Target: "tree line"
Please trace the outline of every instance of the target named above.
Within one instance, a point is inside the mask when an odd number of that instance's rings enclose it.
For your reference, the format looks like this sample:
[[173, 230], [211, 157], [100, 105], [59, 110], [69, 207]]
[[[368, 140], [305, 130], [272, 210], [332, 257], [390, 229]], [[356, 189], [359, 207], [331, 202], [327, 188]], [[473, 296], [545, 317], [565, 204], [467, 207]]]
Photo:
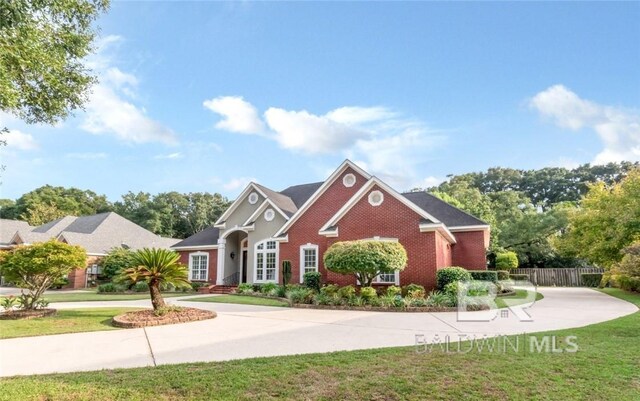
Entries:
[[520, 267], [577, 267], [589, 263], [601, 263], [601, 260], [585, 257], [584, 253], [567, 250], [566, 246], [560, 246], [558, 240], [567, 234], [574, 218], [583, 210], [583, 199], [595, 188], [605, 191], [621, 181], [631, 172], [638, 169], [640, 163], [622, 162], [595, 166], [585, 164], [573, 169], [559, 168], [546, 168], [535, 170], [524, 170], [498, 167], [479, 172], [448, 176], [448, 180], [438, 186], [425, 189], [442, 199], [490, 224], [492, 232], [489, 256], [490, 263], [494, 263], [495, 254], [506, 250], [516, 252]]
[[80, 216], [108, 212], [114, 212], [159, 235], [174, 238], [186, 238], [212, 225], [228, 207], [230, 203], [227, 198], [218, 193], [198, 192], [189, 193], [165, 192], [154, 195], [146, 192], [129, 192], [121, 197], [120, 201], [110, 202], [105, 195], [99, 195], [92, 191], [75, 188], [68, 188], [46, 185], [23, 195], [16, 200], [0, 199], [0, 218], [23, 220], [34, 226], [40, 225], [67, 215]]

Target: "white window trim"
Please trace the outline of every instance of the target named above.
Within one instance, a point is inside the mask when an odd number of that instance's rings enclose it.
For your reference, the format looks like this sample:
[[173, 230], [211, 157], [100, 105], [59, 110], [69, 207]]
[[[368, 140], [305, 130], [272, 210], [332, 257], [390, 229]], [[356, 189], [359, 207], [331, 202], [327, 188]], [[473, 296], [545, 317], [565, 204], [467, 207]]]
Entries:
[[320, 271], [319, 270], [319, 249], [318, 245], [307, 243], [307, 244], [300, 246], [300, 262], [299, 266], [300, 278], [300, 283], [303, 283], [305, 270], [304, 266], [305, 258], [304, 251], [310, 249], [315, 250], [316, 260], [316, 272]]
[[[253, 276], [253, 282], [256, 283], [270, 283], [268, 282], [279, 283], [279, 241], [273, 238], [269, 238], [259, 242], [254, 245], [254, 253]], [[266, 244], [271, 241], [275, 242], [275, 276], [274, 280], [266, 280], [266, 268], [263, 276], [265, 279], [261, 280], [257, 279], [258, 264], [257, 261], [259, 252], [265, 254], [263, 261], [266, 265], [266, 252], [267, 254]], [[260, 244], [264, 244], [264, 249], [258, 251], [258, 247]]]
[[356, 183], [357, 180], [355, 175], [351, 173], [347, 173], [343, 178], [343, 185], [348, 188], [353, 187]]
[[[209, 253], [207, 252], [192, 252], [194, 253], [189, 253], [189, 281], [198, 281], [198, 282], [202, 281], [207, 282], [209, 279], [208, 275], [209, 273]], [[206, 256], [206, 260], [205, 279], [203, 280], [200, 279], [196, 280], [193, 279], [193, 256]]]
[[[373, 207], [380, 206], [384, 201], [384, 195], [381, 191], [377, 190], [373, 190], [368, 196], [368, 201], [370, 205], [375, 206]], [[374, 199], [376, 196], [379, 197], [379, 201], [375, 201]]]
[[258, 192], [251, 192], [247, 198], [249, 204], [254, 205], [258, 202], [259, 198], [259, 195], [256, 193]]
[[377, 276], [373, 282], [375, 284], [391, 284], [399, 286], [400, 284], [400, 271], [395, 271], [394, 274], [394, 282], [386, 282], [380, 281], [380, 275]]

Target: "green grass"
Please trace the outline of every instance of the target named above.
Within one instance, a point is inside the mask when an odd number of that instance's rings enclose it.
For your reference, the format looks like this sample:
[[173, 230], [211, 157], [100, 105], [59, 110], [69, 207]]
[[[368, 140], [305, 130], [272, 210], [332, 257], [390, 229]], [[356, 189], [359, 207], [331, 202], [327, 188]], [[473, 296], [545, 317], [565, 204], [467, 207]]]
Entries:
[[110, 324], [112, 317], [126, 312], [139, 309], [140, 308], [96, 308], [94, 309], [58, 310], [55, 316], [24, 320], [0, 320], [0, 339], [69, 333], [109, 330], [118, 329]]
[[[521, 304], [527, 302], [527, 296], [529, 291], [522, 289], [516, 289], [516, 294], [512, 296], [502, 297], [498, 297], [494, 300], [498, 308], [503, 308], [509, 306], [513, 306]], [[536, 295], [535, 300], [538, 301], [544, 298], [544, 297], [541, 293], [537, 292]]]
[[184, 299], [193, 302], [203, 302], [226, 303], [234, 304], [253, 305], [265, 306], [288, 307], [290, 303], [277, 299], [273, 299], [239, 295], [219, 295], [221, 296], [202, 297], [198, 298]]
[[[98, 301], [118, 301], [135, 300], [150, 299], [150, 294], [147, 292], [142, 293], [120, 294], [98, 293], [94, 291], [88, 291], [84, 292], [62, 292], [54, 294], [47, 294], [42, 297], [49, 302], [75, 302]], [[191, 293], [174, 292], [176, 293], [163, 293], [163, 297], [176, 297], [193, 295]]]
[[[216, 363], [200, 363], [162, 366], [154, 368], [122, 369], [94, 372], [19, 377], [0, 380], [3, 390], [0, 394], [0, 400], [78, 400], [93, 399], [106, 400], [287, 400], [491, 400], [498, 399], [523, 400], [637, 400], [640, 393], [640, 348], [637, 343], [640, 330], [640, 312], [614, 320], [582, 328], [540, 333], [555, 336], [559, 339], [572, 335], [577, 336], [579, 351], [573, 354], [535, 353], [528, 352], [447, 354], [441, 352], [419, 354], [411, 347], [242, 360]], [[614, 290], [604, 292], [640, 305], [640, 295]]]

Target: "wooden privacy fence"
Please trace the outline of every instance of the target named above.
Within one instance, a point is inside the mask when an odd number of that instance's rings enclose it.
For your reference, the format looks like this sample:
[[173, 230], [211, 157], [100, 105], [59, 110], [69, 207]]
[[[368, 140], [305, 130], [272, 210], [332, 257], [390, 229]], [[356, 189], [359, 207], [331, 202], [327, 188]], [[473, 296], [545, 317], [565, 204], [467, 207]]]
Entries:
[[581, 273], [604, 273], [604, 269], [598, 268], [520, 268], [510, 271], [514, 274], [526, 274], [530, 276], [530, 281], [536, 285], [543, 286], [579, 287], [583, 285], [581, 278]]

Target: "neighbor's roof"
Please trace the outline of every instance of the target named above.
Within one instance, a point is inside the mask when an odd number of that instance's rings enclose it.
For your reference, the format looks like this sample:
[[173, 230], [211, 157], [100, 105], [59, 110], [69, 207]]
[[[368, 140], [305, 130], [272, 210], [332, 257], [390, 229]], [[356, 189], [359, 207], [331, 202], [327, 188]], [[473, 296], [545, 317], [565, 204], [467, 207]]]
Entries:
[[27, 222], [18, 220], [0, 219], [0, 246], [6, 245], [10, 244], [11, 241], [16, 232], [21, 230], [28, 231], [33, 228]]
[[402, 195], [413, 203], [439, 220], [448, 227], [486, 225], [487, 223], [453, 206], [431, 194], [423, 191], [418, 192], [413, 192], [403, 193]]

